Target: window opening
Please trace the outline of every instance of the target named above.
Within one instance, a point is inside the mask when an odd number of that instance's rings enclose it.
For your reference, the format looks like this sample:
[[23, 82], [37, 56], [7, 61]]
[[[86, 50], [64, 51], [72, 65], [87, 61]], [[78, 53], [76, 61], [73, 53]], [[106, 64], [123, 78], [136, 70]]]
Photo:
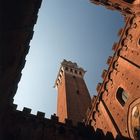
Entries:
[[122, 106], [124, 106], [128, 99], [128, 95], [124, 89], [120, 87], [119, 87], [116, 94], [116, 97], [119, 102]]
[[65, 70], [68, 71], [68, 67], [65, 67]]

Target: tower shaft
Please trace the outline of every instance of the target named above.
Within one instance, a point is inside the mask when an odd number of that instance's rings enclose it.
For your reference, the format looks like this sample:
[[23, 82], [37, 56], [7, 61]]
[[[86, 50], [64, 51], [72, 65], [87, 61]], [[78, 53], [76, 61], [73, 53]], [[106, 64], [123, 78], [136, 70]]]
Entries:
[[87, 87], [83, 78], [85, 71], [81, 68], [78, 67], [76, 63], [73, 63], [69, 61], [64, 60], [61, 64], [61, 66], [56, 82], [56, 86], [58, 90], [58, 95], [57, 110], [57, 114], [59, 118], [59, 121], [64, 122], [66, 118], [69, 119], [73, 120], [74, 125], [75, 124], [79, 121], [82, 121], [85, 117], [86, 112], [88, 107], [90, 106], [91, 100]]

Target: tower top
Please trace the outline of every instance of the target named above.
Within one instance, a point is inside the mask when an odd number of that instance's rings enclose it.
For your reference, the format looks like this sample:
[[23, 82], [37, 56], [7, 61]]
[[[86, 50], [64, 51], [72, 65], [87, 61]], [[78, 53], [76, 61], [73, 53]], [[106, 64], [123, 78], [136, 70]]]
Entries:
[[87, 72], [85, 70], [77, 65], [77, 63], [69, 61], [68, 61], [64, 59], [62, 63], [61, 62], [61, 67], [65, 67], [66, 68], [67, 67], [72, 68], [83, 71], [83, 72]]
[[81, 79], [84, 75], [86, 71], [82, 68], [77, 65], [77, 63], [69, 61], [68, 61], [64, 59], [61, 63], [61, 65], [56, 79], [54, 87], [57, 87], [61, 82], [62, 75], [65, 73], [68, 73], [74, 76], [81, 77]]

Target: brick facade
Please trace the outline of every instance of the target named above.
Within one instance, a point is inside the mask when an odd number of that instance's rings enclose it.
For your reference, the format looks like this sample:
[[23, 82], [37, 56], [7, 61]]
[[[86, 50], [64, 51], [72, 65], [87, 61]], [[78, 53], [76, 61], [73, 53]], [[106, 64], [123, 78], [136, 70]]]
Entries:
[[[140, 36], [140, 20], [139, 11], [137, 14], [134, 7], [140, 7], [140, 1], [139, 3], [135, 1], [134, 5], [130, 4], [124, 2], [126, 6], [129, 5], [130, 11], [133, 10], [135, 11], [135, 14], [133, 15], [129, 12], [128, 16], [121, 8], [112, 8], [118, 10], [125, 14], [125, 27], [119, 31], [120, 38], [119, 42], [113, 45], [114, 55], [107, 60], [107, 63], [109, 66], [108, 70], [104, 70], [102, 75], [103, 79], [103, 82], [98, 84], [97, 87], [98, 95], [94, 98], [93, 103], [91, 110], [88, 110], [87, 124], [91, 124], [95, 128], [101, 128], [105, 133], [110, 130], [114, 136], [118, 135], [122, 135], [127, 137], [131, 137], [133, 139], [140, 139], [140, 125], [138, 119], [140, 115], [137, 115], [137, 119], [134, 115], [134, 109], [136, 110], [135, 113], [139, 114], [139, 103], [140, 95], [139, 91], [140, 91], [139, 87], [140, 81], [140, 64], [139, 62], [140, 58], [139, 54], [140, 52], [139, 48], [140, 44], [139, 40]], [[103, 4], [101, 0], [98, 4], [106, 5], [108, 9], [107, 2]], [[119, 1], [118, 5], [123, 5], [123, 2]], [[111, 0], [112, 4], [114, 3], [118, 2]], [[131, 107], [136, 101], [137, 103]], [[94, 0], [91, 2], [95, 2]]]

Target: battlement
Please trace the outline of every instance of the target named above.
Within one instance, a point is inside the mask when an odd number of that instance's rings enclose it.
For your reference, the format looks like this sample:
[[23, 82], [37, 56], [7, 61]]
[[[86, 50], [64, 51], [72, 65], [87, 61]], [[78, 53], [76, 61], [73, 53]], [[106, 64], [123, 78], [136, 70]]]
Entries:
[[106, 7], [108, 9], [112, 10], [116, 10], [122, 13], [127, 15], [140, 13], [140, 4], [139, 0], [90, 0], [91, 2], [97, 5], [101, 5]]
[[[62, 123], [58, 121], [58, 117], [54, 114], [55, 115], [52, 115], [50, 119], [45, 118], [45, 113], [37, 111], [37, 115], [29, 114], [31, 113], [31, 109], [24, 107], [22, 111], [16, 110], [14, 109], [18, 106], [14, 104], [10, 107], [12, 108], [9, 118], [11, 118], [9, 123], [11, 124], [11, 123], [16, 121], [15, 125], [11, 126], [10, 124], [10, 126], [6, 123], [5, 125], [8, 126], [6, 130], [8, 135], [9, 133], [12, 137], [14, 134], [18, 134], [18, 138], [23, 138], [24, 136], [29, 137], [30, 137], [30, 134], [32, 134], [32, 139], [34, 135], [36, 138], [40, 134], [44, 137], [39, 137], [39, 139], [44, 139], [53, 140], [55, 139], [54, 136], [57, 136], [57, 138], [62, 138], [60, 139], [66, 138], [69, 140], [71, 137], [72, 135], [73, 139], [75, 138], [80, 138], [80, 140], [84, 140], [86, 139], [90, 140], [95, 139], [108, 139], [112, 140], [116, 139], [118, 140], [123, 139], [123, 140], [128, 139], [122, 136], [116, 136], [118, 137], [114, 138], [111, 132], [104, 133], [101, 129], [97, 129], [95, 130], [91, 125], [87, 125], [83, 122], [78, 122], [77, 125], [73, 125], [73, 124], [72, 120], [65, 119], [65, 121], [66, 122]], [[11, 129], [10, 127], [12, 127], [12, 134], [10, 134], [9, 130]], [[20, 129], [20, 133], [18, 132], [17, 131], [17, 127], [19, 131]], [[36, 132], [40, 131], [39, 132], [39, 133]]]
[[50, 118], [46, 118], [45, 115], [45, 113], [40, 111], [37, 111], [37, 114], [33, 114], [31, 113], [32, 109], [25, 107], [21, 110], [19, 110], [17, 109], [18, 105], [14, 104], [11, 104], [11, 108], [12, 110], [10, 111], [13, 111], [18, 114], [23, 115], [25, 117], [30, 118], [28, 117], [33, 118], [35, 118], [40, 120], [44, 120], [51, 121], [57, 124], [57, 123], [61, 124], [65, 124], [67, 126], [75, 127], [79, 127], [81, 124], [81, 126], [85, 126], [84, 122], [77, 122], [77, 124], [75, 125], [73, 125], [73, 121], [66, 118], [64, 123], [60, 122], [59, 121], [58, 116], [56, 116], [56, 114], [51, 115], [51, 117]]
[[[63, 62], [61, 63], [61, 67], [63, 67], [64, 68], [64, 71], [69, 71], [70, 70], [70, 72], [75, 72], [77, 74], [77, 71], [79, 71], [79, 75], [81, 71], [81, 74], [87, 72], [82, 68], [77, 65], [77, 63], [74, 62], [68, 61], [64, 59]], [[76, 71], [76, 70], [78, 70]], [[75, 71], [74, 71], [75, 70]]]
[[25, 107], [24, 106], [22, 110], [18, 110], [17, 107], [18, 109], [18, 105], [16, 104], [12, 104], [11, 107], [13, 111], [22, 113], [24, 116], [36, 116], [38, 118], [45, 118], [45, 113], [43, 112], [37, 111], [37, 114], [36, 115], [32, 114], [31, 113], [32, 109]]
[[[118, 63], [117, 60], [120, 54], [119, 54], [121, 49], [125, 46], [126, 46], [127, 40], [126, 42], [127, 38], [126, 36], [128, 35], [130, 36], [130, 33], [128, 32], [130, 27], [130, 24], [134, 25], [137, 22], [139, 22], [135, 20], [134, 16], [129, 16], [131, 17], [127, 17], [126, 22], [126, 23], [125, 27], [120, 29], [118, 33], [118, 34], [120, 37], [120, 38], [119, 42], [115, 42], [112, 47], [112, 51], [113, 50], [116, 52], [112, 55], [114, 56], [109, 56], [106, 63], [107, 63], [109, 67], [108, 66], [108, 70], [103, 70], [101, 77], [103, 78], [103, 82], [98, 83], [96, 89], [99, 94], [104, 91], [108, 91], [108, 85], [110, 81], [112, 81], [111, 77], [111, 73], [112, 73], [114, 69], [117, 72]], [[131, 37], [129, 37], [129, 39], [130, 41]]]
[[57, 76], [54, 87], [59, 85], [61, 83], [61, 79], [64, 73], [68, 73], [74, 76], [77, 76], [82, 78], [84, 75], [86, 71], [82, 68], [77, 65], [77, 63], [69, 61], [68, 61], [64, 59], [63, 62], [62, 62]]
[[32, 114], [31, 113], [32, 109], [25, 107], [24, 107], [22, 111], [18, 110], [17, 109], [17, 105], [15, 104], [11, 104], [11, 117], [16, 119], [18, 124], [22, 125], [23, 124], [21, 123], [26, 124], [26, 121], [27, 122], [33, 125], [37, 122], [39, 126], [43, 123], [45, 128], [49, 129], [53, 128], [52, 127], [56, 129], [55, 131], [59, 132], [61, 135], [66, 134], [73, 133], [73, 135], [79, 136], [84, 138], [88, 138], [89, 140], [93, 137], [94, 131], [93, 127], [90, 125], [85, 124], [85, 122], [79, 122], [75, 123], [75, 122], [69, 119], [64, 119], [66, 120], [62, 123], [63, 122], [59, 122], [59, 118], [58, 118], [55, 113], [53, 116], [52, 114], [50, 120], [49, 118], [45, 118], [45, 113], [38, 111], [36, 115]]

